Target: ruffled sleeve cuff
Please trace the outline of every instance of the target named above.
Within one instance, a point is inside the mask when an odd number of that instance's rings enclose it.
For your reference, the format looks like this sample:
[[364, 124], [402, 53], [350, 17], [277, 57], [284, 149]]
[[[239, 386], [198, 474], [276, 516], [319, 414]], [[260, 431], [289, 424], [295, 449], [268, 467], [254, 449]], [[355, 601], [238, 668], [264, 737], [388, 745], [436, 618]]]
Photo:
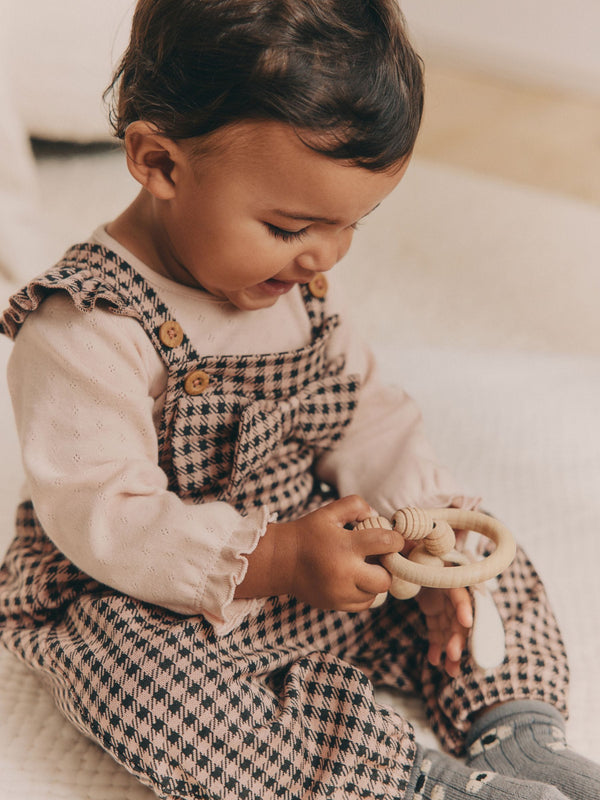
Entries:
[[245, 516], [239, 515], [230, 507], [226, 507], [231, 514], [235, 514], [237, 518], [235, 525], [229, 528], [228, 538], [209, 555], [205, 570], [206, 577], [198, 589], [196, 603], [203, 616], [211, 623], [217, 636], [224, 636], [240, 625], [244, 618], [257, 612], [264, 603], [265, 598], [241, 599], [234, 599], [236, 589], [244, 579], [248, 568], [248, 556], [254, 551], [265, 532], [271, 517], [268, 507], [263, 507]]

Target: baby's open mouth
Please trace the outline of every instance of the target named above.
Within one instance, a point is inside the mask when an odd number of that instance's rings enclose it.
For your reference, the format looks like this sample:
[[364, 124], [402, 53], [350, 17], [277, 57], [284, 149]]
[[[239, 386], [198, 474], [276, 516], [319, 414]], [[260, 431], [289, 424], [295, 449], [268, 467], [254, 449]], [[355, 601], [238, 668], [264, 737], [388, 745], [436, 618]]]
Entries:
[[294, 287], [295, 283], [291, 281], [284, 281], [274, 278], [262, 282], [261, 286], [270, 293], [279, 295], [284, 294]]

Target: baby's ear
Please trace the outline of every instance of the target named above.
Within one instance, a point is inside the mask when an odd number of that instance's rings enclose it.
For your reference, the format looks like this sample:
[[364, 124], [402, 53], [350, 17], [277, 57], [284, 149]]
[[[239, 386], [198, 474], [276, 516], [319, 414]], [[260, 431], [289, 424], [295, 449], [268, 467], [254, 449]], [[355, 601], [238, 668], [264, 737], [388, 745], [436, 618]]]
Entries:
[[140, 184], [144, 188], [157, 199], [164, 200], [172, 199], [175, 194], [175, 183], [173, 174], [176, 164], [176, 160], [181, 156], [181, 152], [176, 142], [158, 132], [154, 126], [144, 121], [135, 121], [129, 125], [125, 133], [125, 144], [128, 168], [131, 174]]

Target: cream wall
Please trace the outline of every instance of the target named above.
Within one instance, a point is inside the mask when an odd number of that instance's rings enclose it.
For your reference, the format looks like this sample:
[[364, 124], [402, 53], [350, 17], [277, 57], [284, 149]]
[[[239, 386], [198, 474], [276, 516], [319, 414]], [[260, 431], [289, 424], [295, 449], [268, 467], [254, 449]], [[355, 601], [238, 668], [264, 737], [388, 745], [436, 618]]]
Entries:
[[461, 66], [478, 69], [520, 81], [580, 91], [600, 97], [600, 2], [594, 0], [502, 0], [400, 0], [415, 40], [425, 55]]

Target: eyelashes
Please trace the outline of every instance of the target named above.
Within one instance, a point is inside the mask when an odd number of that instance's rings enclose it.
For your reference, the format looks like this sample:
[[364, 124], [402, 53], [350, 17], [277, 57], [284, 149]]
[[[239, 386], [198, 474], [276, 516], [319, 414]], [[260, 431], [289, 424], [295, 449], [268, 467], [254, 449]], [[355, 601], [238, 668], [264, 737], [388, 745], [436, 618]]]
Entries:
[[308, 226], [297, 231], [290, 231], [268, 223], [264, 223], [266, 227], [272, 236], [285, 242], [301, 241], [308, 233]]
[[[309, 230], [309, 226], [303, 228], [297, 231], [290, 231], [266, 222], [264, 223], [269, 233], [275, 238], [287, 242], [296, 242], [300, 241], [308, 235]], [[354, 231], [358, 229], [361, 223], [360, 219], [359, 221], [349, 226]]]

